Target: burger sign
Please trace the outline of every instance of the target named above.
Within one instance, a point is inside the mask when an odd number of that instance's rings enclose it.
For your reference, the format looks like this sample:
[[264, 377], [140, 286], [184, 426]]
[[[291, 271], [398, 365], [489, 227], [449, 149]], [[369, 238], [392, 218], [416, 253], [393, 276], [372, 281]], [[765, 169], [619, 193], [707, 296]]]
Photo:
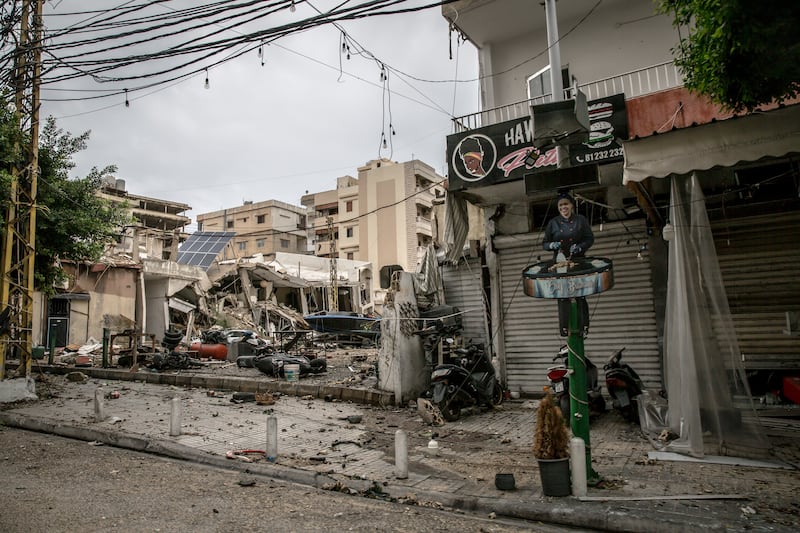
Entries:
[[624, 95], [615, 95], [610, 97], [590, 102], [588, 108], [590, 124], [589, 141], [570, 148], [571, 164], [576, 165], [595, 163], [610, 162], [623, 159], [623, 150], [619, 140], [627, 138], [627, 117], [625, 111]]

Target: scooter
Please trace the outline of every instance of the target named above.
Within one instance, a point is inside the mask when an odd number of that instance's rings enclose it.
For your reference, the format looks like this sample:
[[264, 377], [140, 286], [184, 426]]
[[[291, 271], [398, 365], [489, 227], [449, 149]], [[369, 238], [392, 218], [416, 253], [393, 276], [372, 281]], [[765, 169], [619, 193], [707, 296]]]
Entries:
[[502, 387], [497, 379], [494, 367], [482, 345], [470, 343], [466, 347], [455, 349], [455, 355], [460, 358], [458, 364], [443, 364], [435, 367], [431, 376], [431, 388], [430, 395], [433, 403], [438, 406], [445, 420], [453, 422], [460, 418], [462, 408], [483, 405], [490, 407], [498, 405], [503, 401], [504, 393]]
[[[569, 377], [573, 371], [568, 368], [568, 361], [569, 349], [567, 345], [563, 345], [553, 360], [560, 363], [547, 369], [547, 377], [550, 382], [550, 386], [556, 397], [559, 406], [565, 419], [569, 420], [570, 414], [570, 396]], [[586, 374], [587, 396], [590, 418], [606, 412], [605, 400], [602, 395], [601, 388], [599, 384], [597, 367], [592, 363], [588, 357], [584, 356], [586, 363]]]
[[638, 406], [636, 397], [642, 394], [644, 387], [643, 383], [638, 374], [627, 363], [621, 363], [622, 352], [626, 349], [623, 347], [615, 352], [604, 366], [606, 378], [606, 386], [612, 399], [614, 409], [619, 410], [623, 417], [630, 422], [638, 424], [639, 420]]

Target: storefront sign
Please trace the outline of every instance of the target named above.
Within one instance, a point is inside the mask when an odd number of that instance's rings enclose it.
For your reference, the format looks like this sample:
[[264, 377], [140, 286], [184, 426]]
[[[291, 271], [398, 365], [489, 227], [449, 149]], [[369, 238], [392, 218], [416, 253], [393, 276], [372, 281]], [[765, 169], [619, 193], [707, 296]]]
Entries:
[[[533, 147], [533, 133], [530, 117], [524, 117], [481, 128], [447, 136], [447, 150], [450, 190], [461, 190], [523, 179], [523, 175], [543, 170], [556, 169], [557, 157], [555, 147], [541, 153]], [[570, 161], [573, 166], [608, 163], [623, 160], [623, 153], [620, 141], [627, 139], [627, 119], [624, 96], [620, 94], [588, 102], [591, 129], [588, 143], [570, 146]]]

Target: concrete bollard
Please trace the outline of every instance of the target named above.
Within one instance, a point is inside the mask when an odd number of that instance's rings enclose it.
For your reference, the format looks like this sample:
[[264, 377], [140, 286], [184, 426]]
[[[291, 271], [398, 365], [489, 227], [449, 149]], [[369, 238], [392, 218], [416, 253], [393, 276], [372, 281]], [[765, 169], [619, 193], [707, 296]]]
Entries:
[[406, 432], [403, 430], [397, 430], [395, 433], [395, 468], [396, 478], [401, 479], [408, 479], [408, 441]]
[[104, 392], [102, 388], [96, 388], [94, 396], [94, 410], [95, 420], [98, 422], [104, 421], [107, 417], [105, 410], [104, 399]]
[[268, 416], [267, 421], [267, 431], [266, 438], [267, 436], [266, 453], [267, 459], [272, 462], [276, 460], [278, 452], [278, 439], [277, 418], [274, 416]]
[[180, 399], [176, 397], [171, 400], [170, 428], [169, 432], [170, 436], [177, 436], [181, 435], [182, 416]]
[[578, 437], [574, 437], [570, 439], [571, 486], [572, 494], [575, 497], [587, 496], [587, 478], [586, 465], [585, 444], [584, 440]]

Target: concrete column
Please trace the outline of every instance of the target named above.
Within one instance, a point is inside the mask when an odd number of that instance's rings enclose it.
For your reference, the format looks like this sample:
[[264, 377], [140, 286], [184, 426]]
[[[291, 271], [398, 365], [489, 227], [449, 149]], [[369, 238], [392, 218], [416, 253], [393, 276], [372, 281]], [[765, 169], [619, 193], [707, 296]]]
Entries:
[[107, 416], [105, 411], [104, 398], [104, 390], [101, 388], [96, 388], [94, 396], [94, 409], [95, 421], [100, 422], [106, 419]]
[[170, 436], [178, 436], [181, 434], [182, 414], [182, 410], [179, 398], [172, 398], [171, 403], [170, 430]]
[[276, 460], [278, 452], [278, 438], [277, 419], [274, 415], [267, 418], [267, 430], [266, 437], [267, 435], [266, 455], [268, 460], [272, 462]]
[[397, 430], [395, 433], [395, 468], [396, 478], [401, 479], [408, 479], [408, 444], [407, 435], [404, 430]]

